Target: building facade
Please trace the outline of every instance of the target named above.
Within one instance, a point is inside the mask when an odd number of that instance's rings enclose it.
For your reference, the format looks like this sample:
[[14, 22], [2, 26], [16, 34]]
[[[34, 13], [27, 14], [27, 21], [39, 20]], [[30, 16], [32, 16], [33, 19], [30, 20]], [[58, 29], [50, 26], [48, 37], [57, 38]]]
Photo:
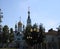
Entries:
[[[60, 49], [59, 46], [59, 42], [57, 41], [59, 41], [58, 37], [58, 33], [56, 32], [59, 32], [52, 29], [50, 29], [46, 34], [46, 45], [47, 49]], [[60, 35], [59, 34], [59, 36], [60, 36]]]

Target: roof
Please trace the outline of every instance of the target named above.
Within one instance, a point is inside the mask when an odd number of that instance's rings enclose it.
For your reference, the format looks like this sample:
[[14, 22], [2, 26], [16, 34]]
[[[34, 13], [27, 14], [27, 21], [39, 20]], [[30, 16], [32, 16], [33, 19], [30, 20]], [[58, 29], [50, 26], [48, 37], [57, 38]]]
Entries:
[[21, 20], [20, 22], [19, 20], [18, 25], [22, 25]]
[[46, 32], [46, 35], [57, 35], [57, 31], [53, 30], [49, 30], [51, 31]]

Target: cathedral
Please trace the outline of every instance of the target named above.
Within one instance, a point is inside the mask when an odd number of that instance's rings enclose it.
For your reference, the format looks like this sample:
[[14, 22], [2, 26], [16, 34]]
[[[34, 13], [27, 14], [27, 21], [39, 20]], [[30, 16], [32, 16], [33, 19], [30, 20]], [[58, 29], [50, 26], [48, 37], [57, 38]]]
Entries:
[[[50, 29], [48, 32], [45, 32], [45, 36], [47, 37], [45, 38], [45, 47], [46, 47], [46, 49], [59, 49], [60, 48], [59, 45], [60, 45], [60, 42], [59, 41], [60, 41], [60, 34], [57, 33], [58, 31], [55, 31], [56, 30]], [[14, 39], [15, 39], [15, 42], [20, 45], [19, 46], [21, 49], [23, 49], [24, 47], [25, 46], [25, 48], [27, 47], [26, 41], [23, 38], [24, 37], [24, 26], [20, 20], [17, 24], [15, 24], [15, 32], [14, 32], [15, 38]], [[27, 24], [26, 27], [28, 27], [31, 26], [31, 18], [30, 18], [30, 11], [28, 10], [28, 18], [27, 18]], [[34, 26], [36, 28], [37, 26], [35, 23]], [[41, 47], [38, 46], [39, 48], [38, 49], [41, 48]], [[42, 47], [42, 49], [45, 49], [45, 48]], [[35, 28], [34, 30], [36, 30]], [[59, 29], [60, 30], [60, 28]], [[31, 31], [32, 31], [32, 30]], [[38, 31], [39, 31], [39, 30]], [[30, 33], [29, 33], [30, 34]], [[24, 44], [25, 44], [25, 45]]]
[[[37, 38], [35, 40], [32, 41], [38, 43], [37, 45], [34, 45], [32, 49], [60, 49], [60, 26], [57, 28], [59, 30], [55, 31], [55, 30], [53, 30], [53, 28], [50, 29], [50, 30], [48, 30], [48, 32], [45, 32], [45, 29], [42, 27], [43, 30], [42, 34], [44, 34], [45, 35], [45, 38], [44, 37], [43, 44], [42, 45], [39, 45], [40, 40], [41, 41], [41, 36], [40, 36], [41, 34], [40, 34], [41, 32], [40, 28], [38, 28], [36, 23], [33, 26], [31, 25], [30, 10], [28, 10], [28, 18], [27, 19], [26, 29], [23, 23], [21, 22], [21, 20], [19, 20], [19, 22], [16, 23], [15, 25], [15, 31], [13, 31], [13, 34], [14, 34], [14, 41], [12, 43], [10, 43], [8, 41], [9, 44], [8, 47], [10, 47], [10, 48], [14, 46], [21, 49], [31, 49], [28, 45], [25, 39], [24, 40], [25, 32], [28, 36], [26, 36], [27, 40], [29, 38], [29, 39], [32, 39], [33, 37], [32, 37], [31, 33], [36, 37], [33, 38], [38, 37], [38, 39]], [[1, 25], [1, 22], [2, 22], [1, 18], [3, 18], [2, 15], [1, 15], [2, 13], [1, 13], [1, 9], [0, 9], [0, 40], [2, 40], [2, 38], [4, 38], [4, 37], [2, 37], [2, 35], [3, 33], [2, 33], [2, 25]], [[2, 46], [4, 47], [4, 44], [0, 43], [0, 47], [2, 47]], [[29, 30], [29, 32], [26, 31], [26, 30]], [[37, 40], [38, 42], [36, 42]], [[32, 44], [32, 43], [29, 43]], [[7, 44], [5, 43], [5, 44]], [[40, 26], [39, 27], [40, 27]], [[28, 28], [27, 27], [28, 27]], [[30, 30], [29, 29], [30, 29]], [[37, 35], [38, 34], [38, 35]], [[1, 41], [2, 42], [2, 41]], [[40, 44], [41, 44], [41, 43]], [[28, 48], [29, 47], [29, 48]]]
[[[23, 49], [25, 41], [23, 38], [24, 36], [24, 26], [21, 21], [21, 19], [19, 22], [15, 24], [15, 28], [14, 35], [14, 41], [18, 44], [20, 45], [18, 46], [22, 49]], [[30, 11], [28, 9], [28, 15], [27, 22], [27, 26], [31, 26], [31, 22], [30, 15]], [[25, 44], [25, 46], [26, 46], [26, 45]]]

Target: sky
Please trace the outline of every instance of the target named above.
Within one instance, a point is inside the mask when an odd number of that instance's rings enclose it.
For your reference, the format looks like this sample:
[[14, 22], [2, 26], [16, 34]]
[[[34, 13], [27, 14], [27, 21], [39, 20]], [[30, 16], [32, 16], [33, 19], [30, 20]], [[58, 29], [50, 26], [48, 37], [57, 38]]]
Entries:
[[2, 22], [3, 20], [2, 25], [5, 26], [3, 25], [8, 25], [10, 29], [12, 27], [14, 29], [16, 22], [17, 24], [20, 20], [20, 16], [21, 18], [21, 20], [24, 25], [26, 25], [27, 21], [28, 13], [28, 7], [30, 7], [30, 15], [32, 23], [32, 25], [35, 23], [37, 23], [39, 26], [41, 22], [42, 23], [46, 30], [47, 31], [51, 28], [53, 28], [55, 31], [56, 29], [60, 24], [60, 0], [0, 0], [0, 9], [2, 10], [3, 14]]

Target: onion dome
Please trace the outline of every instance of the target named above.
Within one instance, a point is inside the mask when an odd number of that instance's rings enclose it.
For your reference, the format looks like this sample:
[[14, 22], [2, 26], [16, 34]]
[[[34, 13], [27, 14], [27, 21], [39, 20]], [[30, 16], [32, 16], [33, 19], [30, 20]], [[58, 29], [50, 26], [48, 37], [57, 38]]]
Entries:
[[18, 23], [19, 26], [22, 26], [22, 24], [20, 20]]

